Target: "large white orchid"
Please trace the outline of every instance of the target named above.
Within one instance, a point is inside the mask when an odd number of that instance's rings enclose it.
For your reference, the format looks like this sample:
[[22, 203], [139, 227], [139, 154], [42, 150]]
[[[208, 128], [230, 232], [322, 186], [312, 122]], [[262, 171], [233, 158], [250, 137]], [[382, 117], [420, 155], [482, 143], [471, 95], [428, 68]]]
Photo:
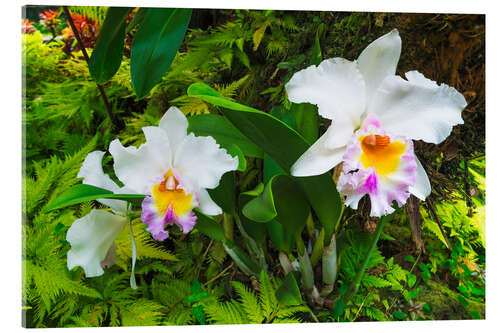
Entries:
[[[221, 209], [210, 197], [206, 189], [211, 189], [218, 186], [221, 176], [228, 171], [236, 170], [238, 165], [238, 157], [232, 157], [216, 143], [212, 137], [197, 137], [192, 134], [187, 135], [188, 122], [183, 112], [172, 106], [163, 116], [158, 126], [143, 127], [146, 142], [139, 147], [123, 147], [118, 138], [110, 143], [109, 151], [113, 157], [115, 175], [125, 185], [121, 188], [102, 171], [102, 158], [105, 152], [97, 151], [88, 154], [77, 177], [83, 177], [83, 183], [100, 187], [118, 193], [145, 194], [141, 217], [148, 230], [156, 240], [162, 241], [168, 237], [167, 225], [177, 224], [185, 234], [192, 230], [197, 219], [192, 210], [198, 207], [200, 211], [208, 215], [217, 215], [222, 213]], [[68, 267], [82, 266], [87, 277], [103, 275], [102, 264], [109, 264], [112, 257], [114, 240], [127, 223], [127, 202], [102, 198], [101, 203], [110, 207], [114, 213], [103, 210], [94, 210], [89, 214], [74, 222], [68, 231], [67, 238], [72, 247], [68, 254]]]
[[371, 216], [380, 216], [388, 214], [395, 210], [391, 207], [394, 200], [402, 207], [411, 193], [423, 201], [430, 194], [431, 190], [427, 174], [413, 152], [413, 139], [438, 144], [450, 135], [453, 125], [462, 124], [461, 112], [467, 104], [463, 96], [452, 87], [429, 80], [416, 70], [405, 73], [407, 81], [395, 74], [401, 51], [401, 39], [397, 30], [392, 30], [366, 47], [356, 61], [350, 61], [340, 58], [326, 59], [317, 66], [311, 66], [294, 74], [286, 86], [289, 99], [295, 103], [307, 102], [317, 105], [319, 114], [323, 117], [332, 120], [331, 126], [292, 166], [291, 173], [295, 176], [309, 176], [321, 174], [343, 162], [342, 172], [337, 183], [338, 190], [345, 198], [345, 204], [356, 210], [361, 198], [368, 193], [371, 201]]

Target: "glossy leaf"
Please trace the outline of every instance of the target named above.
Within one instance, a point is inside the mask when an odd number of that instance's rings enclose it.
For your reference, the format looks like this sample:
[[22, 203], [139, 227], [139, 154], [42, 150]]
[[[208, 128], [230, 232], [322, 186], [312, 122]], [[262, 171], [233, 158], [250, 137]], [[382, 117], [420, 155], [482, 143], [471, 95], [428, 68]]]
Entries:
[[238, 206], [240, 207], [239, 216], [241, 222], [243, 227], [248, 234], [257, 242], [262, 244], [265, 240], [266, 234], [266, 224], [262, 223], [255, 222], [247, 218], [243, 215], [241, 211], [241, 207], [244, 207], [247, 203], [255, 198], [261, 194], [264, 188], [264, 184], [260, 183], [256, 188], [250, 191], [244, 192], [239, 195], [238, 202]]
[[116, 73], [120, 66], [123, 57], [125, 33], [126, 21], [127, 16], [133, 8], [127, 7], [109, 7], [106, 17], [98, 36], [96, 44], [89, 61], [89, 71], [92, 77], [97, 83], [102, 84], [108, 81]]
[[[308, 149], [309, 145], [301, 135], [283, 122], [268, 114], [247, 106], [226, 99], [215, 90], [203, 83], [194, 83], [188, 89], [188, 95], [230, 110], [223, 109], [222, 112], [231, 123], [276, 161], [281, 168], [288, 172], [295, 161]], [[340, 215], [342, 204], [330, 174], [326, 173], [318, 176], [295, 178], [296, 182], [301, 186], [320, 221], [325, 229], [325, 242], [329, 243], [333, 233], [334, 225]]]
[[235, 176], [234, 172], [227, 172], [222, 176], [218, 187], [211, 189], [207, 190], [210, 196], [215, 203], [221, 207], [223, 211], [232, 215], [236, 215], [235, 207], [236, 203], [235, 192]]
[[308, 103], [302, 103], [298, 104], [292, 103], [291, 107], [290, 112], [293, 116], [297, 127], [297, 131], [303, 136], [307, 143], [312, 144], [318, 139], [319, 118], [316, 106]]
[[[290, 232], [284, 228], [282, 224], [275, 220], [271, 220], [270, 222], [266, 223], [269, 236], [275, 246], [279, 251], [283, 251], [287, 253], [291, 253], [295, 244], [295, 236]], [[259, 223], [261, 225], [265, 224]]]
[[261, 148], [260, 148], [245, 136], [230, 122], [225, 117], [209, 114], [207, 115], [200, 115], [187, 118], [189, 122], [188, 132], [192, 132], [198, 136], [212, 136], [220, 146], [226, 148], [233, 144], [239, 147], [245, 156], [263, 158], [263, 153]]
[[102, 199], [114, 199], [127, 201], [136, 204], [141, 204], [146, 195], [132, 194], [115, 194], [111, 191], [90, 185], [84, 184], [77, 184], [61, 194], [58, 198], [51, 202], [44, 210], [49, 211], [93, 200]]
[[205, 235], [215, 240], [224, 242], [226, 239], [222, 225], [204, 214], [197, 210], [194, 211], [197, 217], [195, 228], [196, 229]]
[[191, 17], [192, 9], [178, 8], [148, 8], [144, 18], [134, 38], [131, 50], [131, 75], [132, 85], [136, 94], [139, 99], [145, 97], [149, 92], [161, 79], [164, 74], [170, 66], [184, 38]]
[[303, 300], [296, 280], [294, 276], [294, 272], [289, 272], [286, 276], [284, 280], [282, 285], [276, 290], [276, 296], [279, 302], [286, 305], [298, 305], [303, 304]]

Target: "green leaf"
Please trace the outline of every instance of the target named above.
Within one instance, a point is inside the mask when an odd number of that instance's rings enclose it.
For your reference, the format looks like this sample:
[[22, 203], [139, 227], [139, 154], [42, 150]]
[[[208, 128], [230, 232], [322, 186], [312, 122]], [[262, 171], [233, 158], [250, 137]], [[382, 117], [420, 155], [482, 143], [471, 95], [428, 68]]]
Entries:
[[207, 189], [208, 192], [213, 201], [222, 208], [223, 211], [232, 215], [236, 215], [235, 207], [236, 203], [235, 192], [235, 176], [234, 172], [227, 172], [222, 176], [220, 181], [218, 187], [211, 189]]
[[133, 8], [127, 7], [109, 7], [106, 17], [98, 36], [96, 44], [89, 61], [89, 71], [92, 77], [98, 84], [102, 84], [108, 81], [116, 73], [120, 66], [123, 57], [125, 33], [126, 19], [127, 16]]
[[282, 285], [276, 290], [276, 296], [279, 302], [286, 305], [298, 305], [304, 303], [298, 286], [295, 278], [293, 272], [289, 272], [286, 276], [284, 281]]
[[199, 324], [204, 325], [206, 324], [205, 315], [203, 309], [203, 305], [200, 304], [192, 308], [192, 312], [194, 316]]
[[410, 289], [411, 288], [415, 285], [417, 278], [414, 274], [409, 273], [407, 277], [408, 281], [408, 285]]
[[403, 312], [399, 311], [395, 311], [391, 314], [393, 314], [394, 318], [398, 320], [402, 320], [406, 318], [406, 314]]
[[319, 118], [316, 106], [308, 103], [304, 103], [298, 104], [292, 103], [291, 107], [290, 112], [295, 119], [296, 124], [298, 132], [304, 137], [308, 144], [313, 144], [318, 138], [318, 130]]
[[226, 148], [228, 154], [232, 156], [233, 157], [238, 157], [238, 165], [237, 170], [240, 171], [245, 171], [247, 166], [247, 163], [244, 155], [242, 151], [238, 146], [233, 143], [233, 144], [228, 145], [230, 146]]
[[307, 199], [293, 179], [286, 175], [275, 175], [267, 184], [262, 194], [251, 201], [243, 207], [243, 215], [252, 220], [258, 222], [268, 222], [275, 218], [279, 222], [289, 231], [293, 234], [301, 233], [304, 228], [310, 211]]
[[260, 223], [255, 223], [261, 225], [267, 225], [267, 229], [270, 237], [277, 250], [286, 252], [287, 253], [291, 253], [293, 249], [295, 242], [295, 236], [290, 232], [286, 229], [276, 220], [272, 220], [266, 224]]
[[[249, 138], [274, 160], [284, 170], [288, 172], [295, 161], [308, 149], [309, 145], [302, 136], [283, 122], [268, 114], [247, 106], [226, 99], [215, 90], [203, 83], [194, 83], [188, 89], [188, 95], [199, 98], [207, 102], [230, 110], [221, 110], [227, 119], [245, 135]], [[342, 202], [330, 174], [326, 173], [318, 176], [296, 178], [296, 182], [300, 185], [317, 215], [325, 230], [325, 243], [329, 243], [336, 222], [341, 214]]]
[[344, 313], [345, 305], [345, 304], [342, 298], [339, 298], [335, 304], [334, 306], [333, 315], [334, 317], [338, 317], [342, 315]]
[[222, 225], [199, 211], [195, 209], [194, 211], [197, 217], [195, 228], [202, 233], [211, 238], [218, 241], [225, 241], [226, 239]]
[[314, 65], [318, 66], [321, 62], [322, 60], [322, 56], [320, 43], [319, 36], [319, 28], [316, 32], [315, 37], [315, 41], [312, 54], [311, 64]]
[[458, 299], [461, 304], [463, 307], [467, 307], [469, 304], [469, 303], [462, 295], [458, 295]]
[[131, 75], [132, 85], [137, 96], [140, 99], [146, 96], [149, 92], [161, 79], [164, 74], [170, 66], [183, 40], [191, 17], [192, 9], [178, 8], [148, 8], [144, 18], [134, 38], [131, 50]]
[[[239, 217], [245, 230], [253, 239], [262, 244], [264, 242], [266, 235], [266, 224], [262, 223], [255, 222], [245, 217], [240, 210], [239, 213]], [[243, 207], [250, 201], [256, 197], [261, 194], [264, 188], [264, 184], [260, 183], [256, 188], [250, 191], [244, 192], [239, 195], [238, 206]]]
[[222, 147], [227, 149], [231, 144], [237, 145], [246, 156], [262, 158], [263, 154], [262, 149], [260, 148], [246, 137], [230, 122], [225, 117], [209, 114], [207, 115], [203, 115], [193, 116], [188, 118], [189, 123], [188, 132], [192, 132], [198, 136], [212, 136], [216, 141]]
[[249, 258], [247, 254], [236, 245], [228, 241], [223, 243], [225, 249], [228, 254], [237, 264], [244, 272], [251, 275], [258, 276], [258, 272], [260, 271], [259, 266], [254, 261]]
[[63, 193], [44, 208], [45, 212], [88, 201], [100, 199], [114, 199], [127, 201], [136, 204], [140, 204], [146, 196], [145, 195], [131, 194], [115, 194], [111, 191], [97, 187], [85, 184], [77, 184]]

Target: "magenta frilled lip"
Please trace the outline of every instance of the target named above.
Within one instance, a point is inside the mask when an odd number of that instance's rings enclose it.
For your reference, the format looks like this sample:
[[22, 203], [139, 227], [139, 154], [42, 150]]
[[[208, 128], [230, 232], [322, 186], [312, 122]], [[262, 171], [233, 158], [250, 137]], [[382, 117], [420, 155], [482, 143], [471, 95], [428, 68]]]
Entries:
[[346, 151], [343, 157], [343, 169], [337, 183], [338, 190], [345, 197], [345, 205], [357, 210], [359, 200], [366, 195], [370, 196], [371, 208], [370, 215], [378, 217], [392, 213], [394, 209], [392, 205], [394, 200], [399, 207], [405, 204], [410, 195], [409, 188], [415, 184], [417, 166], [414, 153], [412, 140], [402, 136], [395, 136], [388, 133], [381, 128], [380, 123], [375, 115], [369, 113], [360, 128], [355, 132], [347, 145]]

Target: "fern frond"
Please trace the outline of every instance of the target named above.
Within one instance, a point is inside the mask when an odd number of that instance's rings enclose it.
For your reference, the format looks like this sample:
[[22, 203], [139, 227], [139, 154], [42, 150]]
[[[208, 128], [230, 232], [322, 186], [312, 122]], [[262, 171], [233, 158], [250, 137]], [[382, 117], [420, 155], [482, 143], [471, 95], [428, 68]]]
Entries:
[[252, 322], [246, 317], [244, 308], [243, 308], [242, 304], [234, 300], [222, 303], [213, 303], [205, 306], [204, 309], [208, 319], [215, 324], [247, 324]]
[[264, 319], [265, 319], [265, 315], [263, 315], [263, 310], [259, 304], [258, 298], [244, 285], [241, 283], [233, 280], [232, 284], [236, 291], [240, 297], [240, 302], [245, 312], [247, 317], [249, 318], [252, 323], [263, 323]]

